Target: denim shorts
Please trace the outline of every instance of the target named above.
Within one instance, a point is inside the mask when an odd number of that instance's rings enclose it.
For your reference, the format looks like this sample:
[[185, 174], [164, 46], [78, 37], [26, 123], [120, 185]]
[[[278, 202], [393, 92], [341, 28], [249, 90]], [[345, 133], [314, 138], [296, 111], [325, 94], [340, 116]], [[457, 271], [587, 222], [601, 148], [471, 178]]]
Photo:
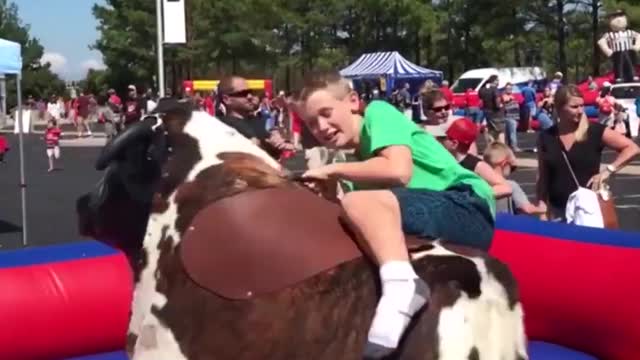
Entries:
[[474, 193], [471, 187], [465, 184], [461, 184], [443, 191], [435, 191], [423, 189], [391, 188], [391, 192], [397, 197], [400, 207], [403, 233], [427, 239], [440, 239], [453, 244], [471, 247], [485, 251], [489, 249], [492, 241], [495, 223], [488, 204]]

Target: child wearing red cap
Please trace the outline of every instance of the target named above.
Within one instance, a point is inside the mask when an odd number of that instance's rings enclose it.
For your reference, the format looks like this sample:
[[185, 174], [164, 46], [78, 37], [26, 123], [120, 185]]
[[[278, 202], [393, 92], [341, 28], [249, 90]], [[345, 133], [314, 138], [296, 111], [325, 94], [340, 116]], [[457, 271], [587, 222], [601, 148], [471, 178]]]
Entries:
[[491, 185], [496, 199], [504, 198], [511, 195], [512, 191], [511, 187], [501, 174], [497, 172], [488, 164], [478, 157], [469, 153], [470, 148], [477, 138], [479, 131], [478, 127], [471, 119], [465, 118], [460, 118], [446, 125], [442, 128], [443, 132], [442, 136], [438, 136], [444, 146], [456, 159], [463, 167], [477, 174]]

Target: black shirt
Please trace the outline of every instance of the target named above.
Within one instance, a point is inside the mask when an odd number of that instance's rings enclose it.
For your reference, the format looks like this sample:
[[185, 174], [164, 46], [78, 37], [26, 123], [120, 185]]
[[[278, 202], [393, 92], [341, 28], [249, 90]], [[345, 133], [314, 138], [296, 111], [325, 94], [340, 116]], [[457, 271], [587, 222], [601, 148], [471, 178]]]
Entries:
[[[540, 155], [546, 174], [546, 186], [550, 205], [559, 209], [564, 209], [570, 194], [578, 189], [561, 152], [563, 147], [558, 134], [558, 129], [555, 125], [539, 134]], [[580, 185], [584, 187], [593, 175], [599, 173], [603, 146], [602, 137], [605, 129], [605, 125], [590, 122], [586, 139], [581, 142], [575, 142], [567, 153], [567, 157]]]
[[466, 169], [470, 171], [475, 172], [475, 169], [478, 163], [482, 161], [479, 157], [469, 154], [459, 162], [460, 165]]
[[483, 109], [489, 110], [494, 112], [499, 110], [497, 102], [498, 93], [496, 87], [490, 86], [492, 87], [483, 87], [479, 92], [479, 97], [483, 103]]
[[219, 117], [221, 121], [235, 129], [241, 134], [249, 139], [257, 138], [260, 142], [260, 146], [271, 156], [276, 159], [279, 157], [280, 151], [267, 142], [266, 140], [270, 138], [270, 134], [265, 128], [265, 121], [258, 118], [240, 118], [230, 115]]

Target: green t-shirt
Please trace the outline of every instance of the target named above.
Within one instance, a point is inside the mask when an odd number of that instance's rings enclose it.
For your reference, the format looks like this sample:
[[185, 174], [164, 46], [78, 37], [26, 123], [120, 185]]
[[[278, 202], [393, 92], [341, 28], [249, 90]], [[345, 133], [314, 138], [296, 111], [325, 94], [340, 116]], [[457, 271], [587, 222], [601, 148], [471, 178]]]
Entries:
[[493, 215], [496, 209], [494, 195], [491, 187], [486, 181], [476, 174], [462, 167], [450, 153], [431, 135], [426, 132], [391, 105], [383, 101], [372, 101], [366, 108], [360, 136], [360, 157], [365, 160], [376, 156], [377, 151], [392, 145], [403, 145], [411, 148], [413, 163], [413, 170], [412, 177], [407, 187], [411, 188], [441, 191], [461, 183], [469, 185], [478, 196], [486, 201]]

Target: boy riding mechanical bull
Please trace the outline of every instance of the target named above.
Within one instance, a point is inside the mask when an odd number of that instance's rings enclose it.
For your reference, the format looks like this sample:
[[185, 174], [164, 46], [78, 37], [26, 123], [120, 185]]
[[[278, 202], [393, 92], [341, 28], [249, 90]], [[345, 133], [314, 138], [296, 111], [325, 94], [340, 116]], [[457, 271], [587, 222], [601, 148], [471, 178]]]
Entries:
[[[391, 357], [401, 359], [527, 359], [522, 310], [515, 281], [506, 266], [485, 254], [492, 237], [494, 205], [490, 188], [472, 173], [462, 169], [445, 149], [391, 106], [378, 101], [371, 104], [363, 116], [357, 114], [357, 96], [336, 73], [313, 77], [302, 92], [304, 121], [326, 146], [355, 149], [363, 161], [313, 169], [303, 174], [303, 180], [345, 178], [366, 189], [347, 193], [341, 206], [314, 195], [256, 145], [229, 126], [203, 112], [193, 112], [188, 104], [166, 99], [150, 115], [106, 145], [96, 167], [107, 170], [98, 188], [77, 201], [82, 233], [123, 249], [130, 260], [136, 281], [128, 346], [132, 359], [351, 359]], [[362, 253], [370, 254], [380, 269], [379, 273]]]

